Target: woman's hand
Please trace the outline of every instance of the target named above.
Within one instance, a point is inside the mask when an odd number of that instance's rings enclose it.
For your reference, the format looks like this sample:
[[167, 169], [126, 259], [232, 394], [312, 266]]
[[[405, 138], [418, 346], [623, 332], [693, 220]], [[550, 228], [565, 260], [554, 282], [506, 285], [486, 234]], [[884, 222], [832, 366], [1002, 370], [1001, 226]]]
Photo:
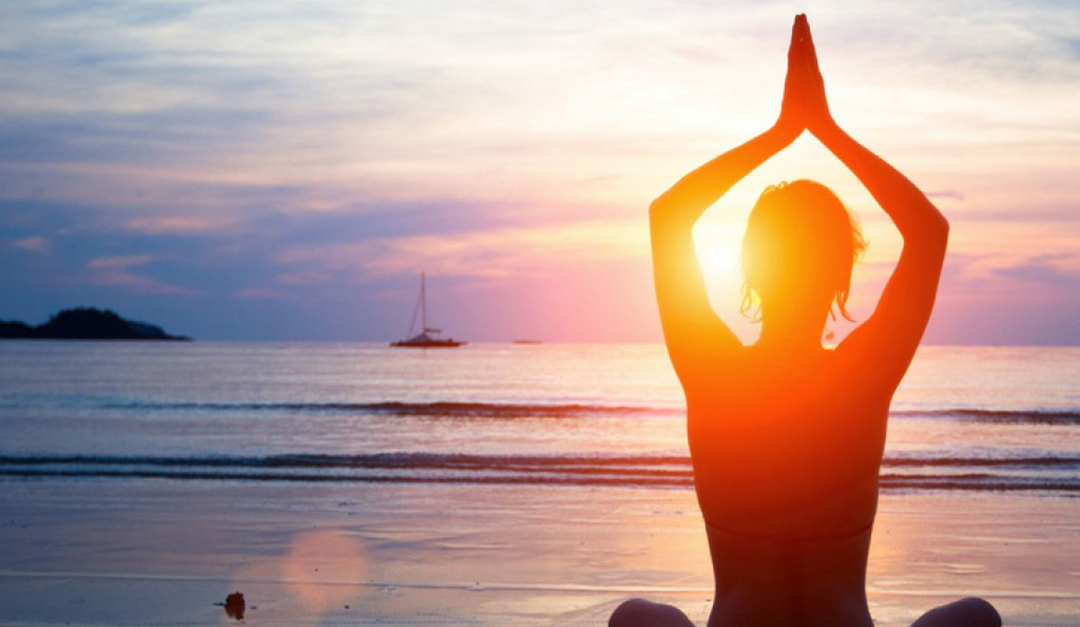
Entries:
[[800, 29], [800, 22], [804, 20], [804, 14], [796, 15], [788, 55], [788, 66], [780, 114], [774, 128], [783, 135], [797, 137], [806, 127], [804, 117], [801, 110], [797, 93], [800, 88], [798, 81], [798, 72], [799, 62], [798, 57]]
[[788, 69], [780, 117], [776, 125], [797, 136], [805, 128], [816, 135], [835, 126], [829, 111], [822, 77], [819, 69], [815, 50], [809, 25], [805, 13], [795, 17], [788, 57]]

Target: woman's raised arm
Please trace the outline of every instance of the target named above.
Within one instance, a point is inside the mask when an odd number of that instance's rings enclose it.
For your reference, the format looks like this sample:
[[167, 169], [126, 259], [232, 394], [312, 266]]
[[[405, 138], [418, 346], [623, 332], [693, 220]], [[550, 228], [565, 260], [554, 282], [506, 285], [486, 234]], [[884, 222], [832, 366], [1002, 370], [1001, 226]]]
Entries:
[[703, 213], [734, 185], [769, 158], [792, 143], [804, 129], [795, 106], [791, 80], [791, 63], [795, 59], [796, 45], [793, 32], [792, 48], [789, 52], [789, 77], [779, 119], [773, 127], [755, 138], [717, 157], [687, 175], [650, 205], [650, 222], [655, 284], [665, 339], [676, 372], [684, 381], [689, 374], [702, 371], [702, 365], [716, 362], [717, 353], [741, 347], [739, 340], [717, 316], [711, 307], [693, 243], [692, 228]]
[[846, 134], [835, 122], [830, 115], [809, 27], [804, 17], [796, 22], [797, 39], [801, 42], [797, 57], [799, 109], [808, 130], [812, 133], [853, 172], [889, 216], [902, 235], [904, 244], [900, 258], [873, 314], [841, 343], [837, 351], [858, 354], [860, 363], [876, 364], [887, 383], [896, 384], [907, 368], [926, 327], [934, 303], [945, 254], [949, 229], [947, 220], [916, 186], [890, 165]]

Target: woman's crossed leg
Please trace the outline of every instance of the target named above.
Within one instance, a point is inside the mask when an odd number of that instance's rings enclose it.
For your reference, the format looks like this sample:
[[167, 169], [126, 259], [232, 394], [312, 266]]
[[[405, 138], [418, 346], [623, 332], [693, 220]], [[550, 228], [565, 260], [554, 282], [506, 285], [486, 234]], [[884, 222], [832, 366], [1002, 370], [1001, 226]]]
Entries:
[[[988, 602], [980, 598], [970, 597], [932, 609], [915, 621], [910, 627], [1001, 627], [1002, 620], [995, 608]], [[638, 598], [634, 598], [620, 604], [612, 614], [609, 620], [609, 627], [694, 627], [694, 623], [679, 609], [671, 605], [657, 603]]]

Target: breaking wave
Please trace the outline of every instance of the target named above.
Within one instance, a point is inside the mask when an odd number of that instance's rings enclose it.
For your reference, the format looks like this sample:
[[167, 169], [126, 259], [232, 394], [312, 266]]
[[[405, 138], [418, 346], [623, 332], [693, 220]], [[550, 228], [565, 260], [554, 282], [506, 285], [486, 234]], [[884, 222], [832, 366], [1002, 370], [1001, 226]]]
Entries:
[[[19, 478], [75, 477], [96, 478], [139, 478], [214, 481], [371, 483], [375, 482], [432, 483], [515, 484], [692, 488], [693, 474], [689, 458], [677, 456], [552, 456], [444, 454], [432, 453], [385, 453], [360, 455], [299, 454], [243, 457], [205, 456], [184, 457], [148, 456], [0, 456], [0, 477]], [[879, 483], [883, 490], [919, 491], [933, 490], [1079, 492], [1080, 488], [1080, 457], [1065, 456], [984, 458], [935, 456], [923, 457], [885, 457]]]

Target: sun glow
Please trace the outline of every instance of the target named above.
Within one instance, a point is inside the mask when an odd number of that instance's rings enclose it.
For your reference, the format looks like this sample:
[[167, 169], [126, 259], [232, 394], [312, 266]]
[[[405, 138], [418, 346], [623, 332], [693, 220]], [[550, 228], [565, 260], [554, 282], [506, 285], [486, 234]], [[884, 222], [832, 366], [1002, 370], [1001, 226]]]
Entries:
[[716, 281], [736, 284], [741, 283], [740, 266], [740, 247], [739, 239], [733, 229], [724, 228], [702, 230], [695, 238], [695, 246], [701, 268], [706, 280], [710, 282]]
[[718, 246], [702, 251], [700, 255], [703, 271], [712, 278], [726, 278], [735, 274], [738, 270], [738, 257], [734, 250], [729, 247], [722, 247]]

